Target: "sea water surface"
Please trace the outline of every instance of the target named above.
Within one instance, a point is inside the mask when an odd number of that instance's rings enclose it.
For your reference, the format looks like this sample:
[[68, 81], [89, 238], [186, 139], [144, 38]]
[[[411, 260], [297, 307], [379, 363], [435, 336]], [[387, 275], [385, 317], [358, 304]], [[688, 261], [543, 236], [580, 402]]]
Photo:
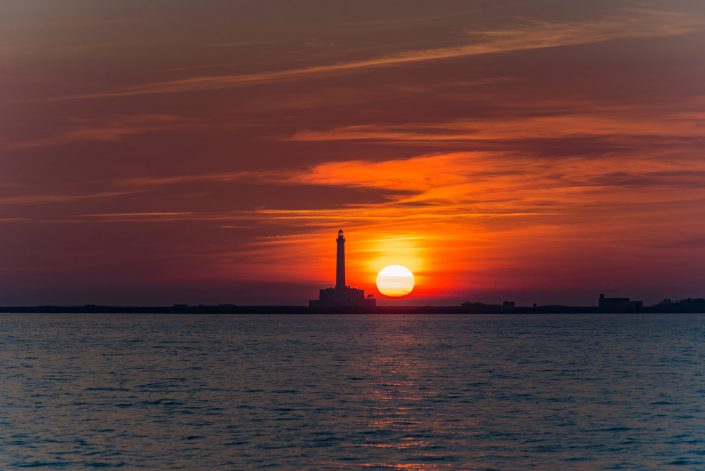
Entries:
[[0, 314], [0, 469], [121, 467], [125, 469], [542, 469], [705, 469], [705, 315], [246, 315]]

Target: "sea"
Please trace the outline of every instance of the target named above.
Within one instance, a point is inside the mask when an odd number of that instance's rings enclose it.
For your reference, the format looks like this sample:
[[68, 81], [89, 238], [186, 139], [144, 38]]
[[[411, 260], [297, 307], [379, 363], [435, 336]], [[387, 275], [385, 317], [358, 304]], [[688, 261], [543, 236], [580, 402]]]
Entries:
[[672, 314], [478, 315], [193, 315], [135, 314], [0, 314], [0, 469], [88, 469], [92, 468], [222, 470], [290, 469], [295, 470], [482, 470], [705, 469], [705, 315]]

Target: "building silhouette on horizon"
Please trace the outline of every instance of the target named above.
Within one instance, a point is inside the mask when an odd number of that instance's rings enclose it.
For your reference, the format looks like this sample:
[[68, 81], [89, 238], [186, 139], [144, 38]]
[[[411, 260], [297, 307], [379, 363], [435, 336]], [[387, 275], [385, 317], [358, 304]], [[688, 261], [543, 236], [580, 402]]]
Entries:
[[601, 293], [599, 299], [598, 306], [601, 311], [606, 312], [634, 312], [641, 311], [643, 307], [643, 302], [641, 301], [632, 300], [627, 297], [612, 298], [606, 297], [604, 293]]
[[340, 228], [336, 242], [337, 246], [336, 263], [336, 282], [335, 287], [321, 289], [319, 293], [319, 299], [309, 301], [309, 306], [313, 308], [342, 308], [355, 307], [374, 308], [376, 305], [376, 299], [371, 295], [365, 298], [364, 290], [350, 287], [346, 285], [345, 274], [345, 240], [343, 231]]

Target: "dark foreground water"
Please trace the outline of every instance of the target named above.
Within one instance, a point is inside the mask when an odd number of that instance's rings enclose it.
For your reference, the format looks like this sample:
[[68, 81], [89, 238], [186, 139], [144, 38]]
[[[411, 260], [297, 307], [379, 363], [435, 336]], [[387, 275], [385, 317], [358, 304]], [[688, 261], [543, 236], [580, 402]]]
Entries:
[[161, 469], [542, 469], [705, 469], [705, 315], [454, 316], [426, 315], [237, 316], [221, 315], [4, 315], [0, 316], [0, 469], [31, 467], [70, 468], [111, 467]]

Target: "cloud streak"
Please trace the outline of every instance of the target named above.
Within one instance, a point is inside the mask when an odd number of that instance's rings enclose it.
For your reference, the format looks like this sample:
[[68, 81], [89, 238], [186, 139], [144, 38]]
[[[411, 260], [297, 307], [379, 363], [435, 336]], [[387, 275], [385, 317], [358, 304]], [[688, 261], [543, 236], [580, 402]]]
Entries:
[[127, 195], [141, 192], [141, 190], [117, 190], [113, 191], [105, 191], [83, 194], [36, 194], [5, 196], [0, 196], [0, 205], [22, 205], [45, 204], [64, 203], [84, 200], [103, 199], [115, 198]]
[[325, 130], [303, 130], [281, 139], [298, 142], [365, 141], [400, 143], [423, 143], [436, 144], [446, 142], [525, 139], [559, 139], [577, 136], [635, 136], [644, 137], [651, 136], [705, 138], [705, 112], [665, 111], [658, 114], [639, 114], [638, 110], [613, 110], [603, 108], [601, 112], [594, 111], [556, 114], [548, 116], [487, 118], [479, 120], [463, 120], [444, 122], [388, 124], [383, 123], [346, 126]]
[[683, 34], [705, 27], [705, 19], [676, 13], [647, 10], [626, 10], [621, 18], [558, 23], [523, 19], [514, 29], [467, 31], [466, 38], [468, 42], [449, 47], [404, 51], [366, 59], [275, 71], [241, 74], [209, 75], [150, 83], [105, 91], [39, 99], [34, 101], [50, 101], [113, 98], [145, 95], [216, 90], [249, 85], [359, 71], [368, 69], [483, 55], [587, 44], [619, 39], [667, 36]]
[[195, 175], [181, 175], [162, 177], [138, 177], [122, 179], [113, 182], [118, 185], [141, 187], [153, 187], [183, 184], [205, 182], [230, 182], [243, 180], [249, 178], [264, 178], [270, 175], [274, 177], [275, 173], [263, 172], [240, 171], [238, 172], [225, 172]]
[[152, 132], [175, 129], [183, 125], [181, 118], [174, 115], [152, 114], [136, 114], [134, 115], [120, 115], [97, 119], [80, 119], [74, 118], [67, 120], [64, 130], [48, 136], [14, 141], [8, 140], [0, 141], [0, 145], [10, 149], [22, 149], [58, 146], [86, 142], [114, 142], [130, 136], [140, 135]]

